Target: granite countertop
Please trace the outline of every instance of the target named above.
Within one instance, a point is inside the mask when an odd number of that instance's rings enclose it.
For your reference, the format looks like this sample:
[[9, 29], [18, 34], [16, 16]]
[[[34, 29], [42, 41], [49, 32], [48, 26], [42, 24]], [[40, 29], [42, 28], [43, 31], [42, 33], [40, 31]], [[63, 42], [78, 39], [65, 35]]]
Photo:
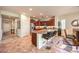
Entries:
[[46, 33], [48, 31], [45, 29], [41, 29], [43, 30], [33, 30], [32, 33], [40, 33], [38, 34]]
[[33, 30], [32, 33], [37, 33], [42, 34], [53, 31], [57, 31], [57, 29], [43, 29], [39, 30]]

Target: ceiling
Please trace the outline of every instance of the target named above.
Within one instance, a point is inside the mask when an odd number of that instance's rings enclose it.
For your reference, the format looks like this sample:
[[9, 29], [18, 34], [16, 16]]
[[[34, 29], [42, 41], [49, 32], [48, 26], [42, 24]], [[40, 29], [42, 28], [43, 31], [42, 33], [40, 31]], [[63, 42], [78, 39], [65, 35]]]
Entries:
[[[20, 13], [21, 14], [22, 13], [29, 14], [33, 16], [40, 16], [40, 12], [41, 14], [42, 12], [43, 16], [54, 16], [63, 15], [69, 13], [79, 12], [79, 7], [77, 6], [0, 6], [0, 9], [12, 12], [16, 13]], [[29, 8], [32, 8], [32, 11], [29, 11]]]

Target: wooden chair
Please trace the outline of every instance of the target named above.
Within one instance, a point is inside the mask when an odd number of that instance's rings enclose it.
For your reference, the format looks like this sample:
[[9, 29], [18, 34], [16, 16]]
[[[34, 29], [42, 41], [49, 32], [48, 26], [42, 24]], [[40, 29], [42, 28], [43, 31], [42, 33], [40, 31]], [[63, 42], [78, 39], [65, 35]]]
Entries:
[[75, 41], [75, 37], [76, 39], [75, 35], [71, 34], [72, 35], [68, 34], [67, 33], [66, 29], [64, 31], [66, 40], [65, 38], [65, 41], [69, 44], [71, 45], [68, 41], [67, 39], [71, 39], [71, 40], [73, 43], [74, 45]]
[[65, 36], [65, 37], [71, 39], [75, 39], [76, 38], [75, 35], [71, 34], [72, 35], [68, 34], [67, 33], [66, 29], [64, 30]]

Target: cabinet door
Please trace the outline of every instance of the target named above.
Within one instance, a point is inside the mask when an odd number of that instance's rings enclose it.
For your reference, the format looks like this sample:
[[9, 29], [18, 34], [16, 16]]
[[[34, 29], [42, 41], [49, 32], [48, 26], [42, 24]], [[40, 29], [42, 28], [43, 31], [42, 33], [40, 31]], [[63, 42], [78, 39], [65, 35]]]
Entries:
[[36, 33], [32, 33], [32, 44], [35, 46], [37, 46], [37, 34]]

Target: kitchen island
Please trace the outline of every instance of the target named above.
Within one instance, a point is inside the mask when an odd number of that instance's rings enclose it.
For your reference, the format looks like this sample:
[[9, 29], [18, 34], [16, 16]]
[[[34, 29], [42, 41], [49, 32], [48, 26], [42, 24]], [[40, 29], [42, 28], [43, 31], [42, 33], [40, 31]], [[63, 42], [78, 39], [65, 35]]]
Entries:
[[[38, 48], [38, 49], [42, 48], [46, 43], [47, 41], [44, 37], [43, 39], [43, 34], [47, 34], [49, 32], [53, 32], [58, 30], [54, 29], [43, 29], [41, 30], [36, 30], [32, 31], [32, 44]], [[52, 35], [52, 37], [53, 37], [53, 36]]]

